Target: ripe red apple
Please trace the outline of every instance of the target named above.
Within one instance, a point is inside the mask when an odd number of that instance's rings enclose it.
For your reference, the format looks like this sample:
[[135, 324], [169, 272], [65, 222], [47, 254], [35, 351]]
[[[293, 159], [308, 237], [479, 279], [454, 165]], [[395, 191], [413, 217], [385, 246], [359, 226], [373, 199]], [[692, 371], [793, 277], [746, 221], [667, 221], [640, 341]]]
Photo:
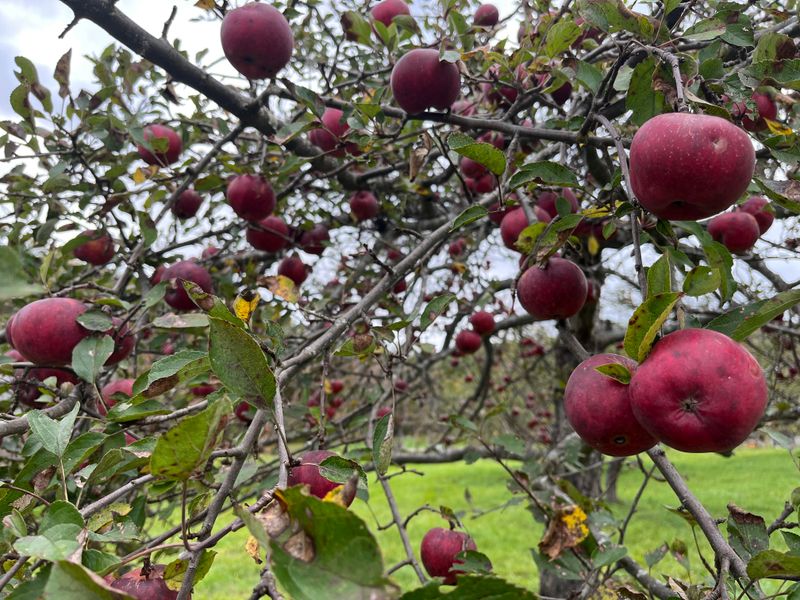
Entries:
[[238, 420], [244, 423], [251, 423], [255, 412], [255, 408], [251, 405], [245, 401], [241, 401], [235, 408], [234, 413]]
[[765, 130], [768, 126], [764, 119], [775, 120], [777, 116], [777, 106], [769, 94], [754, 91], [750, 98], [756, 103], [756, 112], [748, 111], [745, 101], [734, 103], [731, 109], [731, 113], [734, 118], [740, 118], [743, 127], [748, 131], [757, 132]]
[[289, 228], [283, 220], [279, 217], [272, 215], [258, 222], [258, 226], [262, 229], [256, 229], [251, 226], [247, 228], [246, 237], [247, 241], [256, 249], [272, 253], [276, 252], [288, 246], [290, 242], [290, 233]]
[[220, 252], [220, 249], [214, 246], [205, 247], [201, 253], [201, 259], [206, 260], [216, 255]]
[[488, 207], [488, 218], [494, 223], [498, 225], [502, 223], [503, 218], [513, 209], [513, 207], [501, 206], [499, 202], [497, 202]]
[[742, 211], [753, 215], [758, 223], [760, 234], [763, 235], [771, 226], [774, 221], [774, 213], [769, 208], [769, 203], [767, 199], [762, 197], [752, 196], [737, 208]]
[[578, 266], [569, 260], [554, 256], [548, 260], [544, 269], [534, 265], [527, 269], [518, 280], [517, 292], [519, 300], [524, 309], [537, 320], [564, 319], [578, 313], [584, 304], [587, 296], [587, 284], [585, 276]]
[[631, 456], [648, 449], [656, 444], [657, 440], [644, 430], [635, 418], [631, 407], [629, 395], [629, 386], [597, 371], [595, 367], [607, 364], [621, 364], [633, 374], [638, 364], [629, 358], [614, 354], [607, 353], [593, 356], [585, 360], [577, 366], [570, 376], [565, 389], [564, 398], [564, 408], [567, 419], [575, 431], [588, 445], [602, 453], [613, 456]]
[[274, 210], [276, 201], [272, 187], [263, 177], [249, 174], [245, 174], [234, 177], [227, 186], [226, 196], [235, 213], [240, 217], [248, 221], [259, 221], [265, 218]]
[[630, 148], [630, 174], [633, 191], [642, 205], [661, 219], [697, 220], [717, 214], [734, 204], [745, 191], [752, 178], [755, 161], [754, 149], [748, 135], [731, 123], [719, 117], [686, 113], [669, 113], [656, 116], [646, 122], [635, 134]]
[[[149, 164], [164, 166], [172, 164], [177, 161], [182, 150], [182, 141], [179, 135], [172, 128], [159, 124], [153, 124], [145, 127], [143, 131], [143, 138], [152, 145], [159, 146], [151, 150], [140, 144], [136, 147], [140, 157]], [[165, 143], [167, 149], [161, 149]]]
[[394, 66], [391, 76], [391, 88], [396, 102], [403, 110], [412, 115], [420, 113], [429, 108], [444, 110], [450, 108], [459, 95], [461, 82], [459, 70], [455, 64], [440, 60], [438, 49], [413, 49], [404, 55]]
[[456, 346], [459, 352], [463, 354], [472, 354], [478, 351], [482, 344], [482, 339], [480, 334], [470, 330], [463, 330], [456, 336], [455, 341]]
[[405, 292], [407, 289], [407, 284], [405, 279], [401, 279], [396, 282], [392, 290], [393, 294], [399, 294]]
[[480, 163], [467, 157], [462, 157], [459, 164], [461, 173], [467, 178], [478, 179], [484, 176], [488, 172], [486, 167]]
[[185, 189], [176, 199], [171, 208], [172, 212], [177, 218], [182, 220], [194, 217], [197, 213], [203, 201], [202, 197], [193, 189]]
[[720, 214], [711, 219], [707, 226], [708, 232], [714, 240], [721, 243], [732, 253], [743, 254], [749, 251], [758, 239], [760, 234], [758, 223], [753, 215], [742, 211], [738, 211]]
[[448, 247], [448, 253], [452, 258], [456, 258], [461, 256], [464, 252], [466, 248], [466, 242], [463, 237], [458, 239], [450, 243]]
[[[32, 368], [30, 369], [17, 369], [14, 373], [15, 379], [12, 387], [16, 400], [25, 405], [36, 408], [41, 406], [36, 401], [40, 396], [38, 388], [47, 378], [56, 377], [56, 388], [66, 382], [77, 384], [79, 378], [73, 373], [63, 369], [41, 368]], [[19, 351], [12, 349], [5, 354], [16, 362], [29, 362]]]
[[475, 194], [485, 194], [491, 192], [495, 187], [495, 176], [491, 173], [487, 173], [478, 179], [465, 178], [465, 182], [470, 191]]
[[217, 390], [217, 385], [210, 383], [206, 383], [195, 386], [189, 389], [193, 396], [198, 397], [204, 397], [209, 395]]
[[477, 26], [488, 27], [494, 27], [499, 22], [499, 11], [495, 5], [487, 3], [485, 4], [481, 4], [476, 11], [474, 17], [473, 24]]
[[339, 157], [343, 157], [346, 151], [352, 154], [356, 155], [360, 153], [358, 146], [352, 142], [342, 143], [342, 139], [350, 128], [346, 121], [343, 120], [344, 112], [338, 109], [329, 107], [325, 109], [321, 119], [321, 127], [314, 129], [309, 132], [309, 140], [313, 144], [332, 156]]
[[560, 194], [554, 191], [548, 190], [540, 193], [537, 198], [537, 206], [547, 212], [552, 219], [558, 216], [557, 205], [557, 200], [560, 196], [567, 201], [570, 207], [570, 212], [575, 213], [579, 211], [580, 206], [577, 198], [570, 188], [562, 188]]
[[377, 199], [371, 192], [362, 190], [357, 192], [352, 195], [349, 201], [350, 210], [357, 221], [364, 221], [374, 218], [379, 213], [380, 207]]
[[182, 285], [182, 281], [190, 281], [195, 283], [208, 293], [213, 293], [213, 286], [211, 276], [205, 268], [190, 260], [178, 261], [164, 270], [161, 280], [171, 282], [165, 293], [165, 300], [173, 309], [186, 311], [194, 309], [195, 305]]
[[401, 393], [405, 392], [408, 388], [408, 382], [403, 379], [395, 379], [393, 387], [395, 391]]
[[329, 381], [332, 394], [338, 394], [342, 392], [344, 388], [344, 382], [339, 379], [334, 379]]
[[493, 315], [486, 311], [481, 310], [476, 312], [470, 317], [469, 321], [476, 333], [483, 335], [488, 335], [494, 332], [495, 326], [495, 321]]
[[147, 570], [138, 568], [126, 573], [119, 578], [111, 582], [111, 587], [127, 594], [138, 600], [175, 600], [178, 596], [178, 592], [170, 589], [166, 584], [164, 579], [165, 565], [153, 565]]
[[670, 447], [687, 452], [724, 452], [732, 450], [746, 439], [757, 425], [765, 410], [767, 399], [767, 386], [761, 367], [754, 357], [741, 345], [721, 333], [704, 329], [684, 329], [669, 334], [656, 343], [646, 360], [640, 364], [630, 383], [631, 406], [637, 419], [649, 433]]
[[477, 549], [475, 542], [466, 533], [442, 528], [433, 528], [427, 532], [423, 538], [420, 551], [422, 562], [428, 574], [432, 577], [443, 577], [445, 585], [456, 585], [456, 576], [463, 572], [453, 569], [454, 565], [462, 564], [461, 561], [456, 560], [456, 556], [463, 551]]
[[107, 415], [107, 409], [113, 407], [117, 401], [112, 397], [117, 393], [123, 394], [129, 397], [133, 397], [133, 389], [134, 379], [121, 379], [110, 382], [101, 389], [101, 393], [102, 402], [98, 402], [96, 406], [98, 413], [102, 416]]
[[[505, 245], [512, 250], [516, 250], [516, 243], [522, 231], [529, 225], [529, 221], [522, 207], [517, 207], [508, 211], [504, 217], [500, 225], [500, 229], [501, 237]], [[533, 211], [538, 221], [546, 223], [551, 220], [550, 215], [538, 206], [534, 206]]]
[[375, 5], [370, 12], [373, 19], [380, 22], [388, 28], [395, 17], [402, 15], [410, 15], [410, 9], [404, 0], [383, 0]]
[[136, 337], [127, 323], [123, 324], [123, 320], [117, 316], [112, 318], [113, 328], [106, 333], [111, 336], [115, 343], [114, 350], [104, 364], [108, 366], [116, 364], [128, 357], [132, 352], [136, 343]]
[[[323, 498], [331, 491], [341, 484], [329, 480], [321, 475], [319, 465], [326, 459], [337, 455], [327, 450], [318, 450], [304, 453], [300, 458], [301, 464], [290, 469], [288, 480], [288, 485], [292, 486], [304, 484], [309, 486], [311, 494], [319, 498]], [[354, 498], [350, 498], [347, 503], [348, 507], [352, 502]]]
[[316, 224], [309, 230], [303, 231], [299, 238], [299, 244], [302, 250], [310, 254], [322, 255], [327, 244], [330, 240], [328, 228], [322, 224]]
[[250, 80], [259, 80], [273, 77], [288, 64], [293, 52], [294, 40], [290, 25], [281, 12], [267, 3], [250, 3], [241, 7], [228, 11], [223, 20], [220, 32], [223, 51], [226, 57], [235, 69]]
[[286, 277], [292, 280], [298, 287], [304, 282], [308, 275], [306, 266], [296, 254], [294, 255], [285, 257], [278, 266], [278, 274]]
[[73, 350], [78, 343], [90, 333], [76, 322], [76, 318], [88, 309], [81, 301], [68, 298], [48, 298], [35, 301], [26, 305], [15, 314], [12, 325], [12, 335], [15, 348], [32, 363], [39, 365], [63, 365], [71, 363]]
[[73, 255], [79, 259], [96, 266], [107, 264], [114, 257], [115, 251], [113, 240], [109, 234], [105, 231], [93, 230], [85, 230], [79, 236], [89, 238], [73, 249]]

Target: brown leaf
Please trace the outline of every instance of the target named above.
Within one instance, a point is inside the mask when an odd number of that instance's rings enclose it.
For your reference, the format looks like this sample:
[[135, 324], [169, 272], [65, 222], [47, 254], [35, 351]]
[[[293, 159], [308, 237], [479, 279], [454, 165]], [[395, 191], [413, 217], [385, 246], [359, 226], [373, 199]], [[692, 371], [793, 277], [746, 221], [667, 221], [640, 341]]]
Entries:
[[260, 564], [263, 562], [260, 556], [260, 549], [259, 544], [256, 538], [252, 535], [248, 537], [245, 546], [245, 550], [250, 557], [258, 564]]
[[313, 540], [306, 532], [301, 530], [294, 534], [284, 543], [283, 548], [289, 555], [298, 560], [308, 563], [312, 561], [315, 557], [315, 552]]
[[53, 77], [59, 84], [59, 95], [62, 99], [69, 95], [69, 86], [71, 63], [71, 48], [57, 61]]
[[552, 560], [558, 557], [565, 550], [577, 546], [587, 537], [589, 532], [586, 523], [587, 517], [585, 512], [579, 507], [575, 505], [557, 508], [549, 523], [548, 528], [539, 544], [539, 550]]
[[264, 525], [267, 534], [272, 538], [278, 538], [290, 525], [290, 518], [288, 514], [285, 510], [283, 504], [277, 501], [273, 501], [261, 511], [256, 514], [256, 518]]

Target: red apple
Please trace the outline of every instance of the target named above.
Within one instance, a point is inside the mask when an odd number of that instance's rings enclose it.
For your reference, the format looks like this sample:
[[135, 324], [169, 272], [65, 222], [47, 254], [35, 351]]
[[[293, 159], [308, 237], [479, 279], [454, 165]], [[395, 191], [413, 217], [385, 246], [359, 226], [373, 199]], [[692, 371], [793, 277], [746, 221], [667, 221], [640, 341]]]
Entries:
[[479, 350], [482, 344], [482, 339], [480, 335], [474, 331], [468, 330], [463, 330], [456, 336], [455, 340], [456, 348], [463, 354], [473, 354]]
[[630, 174], [633, 191], [642, 205], [661, 219], [698, 220], [718, 213], [733, 205], [746, 190], [752, 178], [755, 161], [754, 149], [748, 135], [731, 123], [719, 117], [686, 113], [669, 113], [659, 115], [647, 121], [635, 134], [630, 148]]
[[404, 0], [382, 0], [371, 9], [370, 13], [373, 19], [380, 22], [388, 28], [395, 17], [402, 15], [410, 15], [410, 11], [409, 7]]
[[760, 234], [763, 235], [771, 226], [774, 221], [774, 214], [770, 209], [769, 203], [767, 199], [762, 197], [752, 196], [737, 208], [742, 211], [753, 215], [758, 223]]
[[241, 7], [228, 11], [223, 20], [220, 32], [223, 51], [226, 57], [235, 69], [250, 80], [259, 80], [273, 77], [288, 64], [293, 52], [294, 40], [290, 25], [281, 12], [267, 3], [250, 3]]
[[187, 189], [181, 193], [171, 207], [173, 214], [179, 219], [187, 219], [195, 216], [202, 204], [202, 197], [194, 189]]
[[193, 396], [198, 397], [203, 397], [207, 396], [211, 394], [217, 390], [217, 385], [210, 383], [205, 383], [205, 384], [194, 386], [189, 389]]
[[277, 252], [288, 246], [290, 242], [290, 232], [288, 227], [281, 217], [273, 216], [269, 216], [258, 223], [259, 229], [249, 226], [246, 233], [246, 239], [253, 247], [259, 250], [272, 253]]
[[467, 157], [462, 157], [459, 164], [461, 173], [467, 178], [478, 179], [484, 176], [488, 172], [485, 166]]
[[93, 265], [103, 265], [109, 263], [115, 255], [115, 249], [113, 241], [111, 237], [106, 231], [90, 230], [86, 230], [79, 235], [88, 239], [73, 249], [73, 255], [77, 258]]
[[470, 317], [469, 321], [476, 333], [483, 335], [488, 335], [494, 332], [495, 326], [495, 321], [493, 315], [486, 311], [481, 310], [476, 312]]
[[106, 360], [105, 365], [113, 365], [119, 363], [131, 354], [136, 344], [136, 337], [130, 329], [127, 323], [123, 324], [123, 320], [117, 316], [112, 318], [113, 328], [106, 333], [111, 336], [115, 343], [114, 350], [109, 358]]
[[87, 310], [86, 306], [78, 300], [67, 298], [48, 298], [35, 301], [26, 305], [15, 314], [12, 327], [14, 347], [31, 362], [38, 365], [62, 365], [71, 364], [73, 350], [78, 343], [91, 333], [76, 322], [76, 318]]
[[[500, 225], [500, 229], [501, 237], [505, 245], [512, 250], [516, 250], [516, 243], [522, 231], [529, 225], [529, 221], [522, 207], [517, 207], [508, 211], [504, 217]], [[533, 211], [538, 221], [546, 223], [551, 220], [550, 215], [538, 206], [534, 206]]]
[[405, 292], [407, 289], [407, 284], [405, 279], [399, 279], [395, 284], [392, 290], [393, 294], [399, 294]]
[[426, 533], [422, 540], [420, 552], [422, 562], [428, 574], [432, 577], [443, 577], [445, 585], [456, 585], [456, 576], [462, 572], [454, 569], [454, 565], [461, 564], [461, 561], [456, 560], [456, 556], [463, 551], [477, 549], [475, 542], [466, 533], [442, 528], [433, 528]]
[[497, 202], [488, 207], [488, 217], [494, 224], [500, 225], [503, 219], [514, 207], [502, 206]]
[[550, 215], [551, 218], [558, 216], [557, 205], [557, 200], [560, 196], [569, 203], [571, 213], [577, 213], [580, 207], [576, 196], [570, 188], [562, 188], [560, 194], [554, 191], [548, 190], [540, 193], [537, 198], [537, 206], [541, 208]]
[[309, 230], [303, 231], [299, 238], [299, 244], [302, 250], [310, 254], [322, 255], [325, 247], [330, 240], [328, 228], [322, 224], [316, 224]]
[[[42, 406], [35, 401], [41, 396], [38, 389], [47, 378], [56, 377], [55, 387], [59, 387], [66, 382], [78, 384], [78, 377], [73, 373], [64, 369], [42, 368], [32, 368], [15, 370], [15, 380], [12, 387], [17, 401], [30, 407], [37, 408]], [[17, 362], [29, 362], [22, 354], [15, 350], [11, 350], [5, 354]]]
[[544, 269], [533, 265], [525, 271], [519, 279], [517, 286], [517, 292], [519, 300], [524, 309], [537, 320], [564, 319], [577, 314], [585, 303], [587, 292], [587, 284], [585, 276], [578, 266], [568, 260], [554, 256], [549, 259]]
[[154, 146], [152, 151], [143, 145], [138, 145], [137, 148], [139, 155], [147, 164], [164, 166], [169, 165], [177, 161], [182, 150], [182, 141], [179, 135], [171, 128], [160, 124], [153, 124], [145, 127], [143, 131], [143, 139]]
[[414, 49], [404, 55], [394, 66], [391, 76], [391, 88], [396, 102], [403, 110], [412, 115], [420, 113], [429, 108], [444, 110], [449, 109], [459, 95], [461, 82], [459, 70], [455, 64], [440, 60], [438, 49]]
[[687, 452], [727, 452], [742, 443], [759, 423], [767, 404], [767, 385], [760, 365], [744, 347], [721, 333], [704, 329], [684, 329], [669, 334], [656, 343], [646, 360], [640, 364], [630, 383], [631, 406], [638, 421], [652, 435], [670, 447]]
[[491, 173], [487, 173], [478, 179], [465, 178], [465, 182], [472, 193], [480, 195], [481, 194], [485, 194], [493, 191], [495, 187], [495, 176]]
[[[331, 491], [341, 484], [332, 481], [326, 478], [321, 474], [319, 465], [326, 459], [337, 455], [327, 450], [318, 450], [304, 453], [300, 458], [301, 464], [290, 469], [288, 480], [288, 485], [292, 486], [304, 484], [309, 486], [311, 494], [319, 498], [323, 498]], [[347, 503], [348, 507], [352, 502], [354, 498], [350, 498]]]
[[499, 11], [495, 5], [487, 3], [485, 4], [481, 4], [476, 11], [474, 17], [473, 24], [477, 26], [488, 27], [494, 27], [499, 22]]
[[261, 176], [245, 174], [234, 177], [227, 186], [226, 196], [235, 213], [240, 217], [248, 221], [259, 221], [265, 218], [274, 210], [276, 201], [274, 192], [270, 184]]
[[349, 201], [350, 211], [357, 221], [364, 221], [374, 218], [379, 213], [380, 207], [377, 199], [374, 194], [368, 191], [358, 191], [352, 195]]
[[408, 383], [403, 379], [395, 379], [393, 386], [395, 391], [400, 393], [405, 392], [408, 388]]
[[206, 260], [216, 255], [220, 252], [220, 249], [214, 246], [205, 247], [201, 253], [201, 259]]
[[348, 143], [342, 144], [342, 139], [349, 129], [349, 126], [343, 118], [344, 114], [340, 109], [327, 107], [321, 118], [321, 127], [315, 129], [309, 132], [309, 140], [316, 146], [335, 157], [343, 157], [346, 150], [352, 154], [359, 154], [359, 150], [357, 145], [353, 143]]
[[166, 269], [162, 275], [162, 280], [171, 282], [165, 293], [165, 301], [173, 308], [184, 311], [193, 310], [196, 306], [182, 285], [182, 281], [190, 281], [200, 286], [202, 290], [208, 293], [213, 293], [213, 286], [211, 276], [205, 268], [190, 260], [178, 261]]
[[329, 381], [332, 394], [338, 394], [342, 392], [344, 388], [344, 382], [339, 379], [334, 379]]
[[731, 113], [734, 118], [740, 118], [743, 127], [748, 131], [757, 132], [765, 130], [768, 126], [764, 119], [775, 120], [777, 116], [777, 107], [771, 96], [765, 93], [757, 92], [753, 92], [751, 98], [756, 104], [756, 112], [748, 111], [745, 101], [732, 104]]
[[610, 364], [618, 364], [627, 368], [633, 375], [637, 366], [636, 362], [628, 358], [614, 354], [598, 354], [587, 359], [577, 366], [570, 376], [565, 389], [564, 398], [564, 409], [568, 421], [584, 442], [601, 453], [613, 456], [631, 456], [648, 449], [656, 444], [657, 440], [645, 431], [635, 418], [631, 406], [629, 395], [629, 386], [597, 371], [595, 367]]
[[102, 416], [107, 415], [107, 409], [113, 407], [117, 401], [112, 397], [118, 393], [123, 394], [129, 397], [133, 397], [133, 391], [134, 379], [122, 379], [113, 381], [107, 384], [102, 388], [100, 394], [103, 402], [97, 402], [97, 412]]
[[759, 238], [760, 232], [757, 220], [753, 215], [742, 211], [738, 211], [720, 214], [711, 219], [707, 226], [708, 232], [714, 240], [721, 243], [732, 253], [743, 254], [749, 251]]
[[308, 275], [306, 266], [296, 254], [284, 258], [279, 265], [278, 270], [278, 274], [286, 277], [292, 280], [298, 287], [304, 282]]
[[152, 565], [149, 570], [141, 569], [135, 569], [126, 573], [116, 580], [111, 581], [110, 587], [125, 593], [138, 600], [175, 600], [178, 596], [178, 591], [171, 590], [166, 584], [164, 579], [165, 565]]
[[456, 258], [461, 256], [464, 252], [466, 248], [466, 242], [463, 238], [459, 238], [448, 245], [448, 253], [451, 258]]

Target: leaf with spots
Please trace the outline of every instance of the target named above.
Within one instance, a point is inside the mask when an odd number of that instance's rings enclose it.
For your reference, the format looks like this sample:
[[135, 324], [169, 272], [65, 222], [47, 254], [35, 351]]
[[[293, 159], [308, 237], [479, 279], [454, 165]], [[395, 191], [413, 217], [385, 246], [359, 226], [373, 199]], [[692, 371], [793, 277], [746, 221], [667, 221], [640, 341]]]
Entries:
[[737, 341], [742, 341], [761, 327], [800, 302], [800, 290], [790, 290], [776, 294], [772, 299], [760, 300], [744, 306], [738, 307], [720, 315], [708, 323], [705, 328], [720, 332]]
[[679, 292], [667, 292], [650, 297], [635, 310], [629, 322], [624, 339], [624, 347], [627, 354], [637, 362], [641, 362], [646, 358], [661, 327], [669, 316], [675, 304], [684, 294]]
[[85, 338], [73, 348], [72, 359], [72, 368], [77, 375], [86, 382], [93, 383], [102, 369], [104, 364], [114, 351], [114, 341], [110, 336], [106, 335], [100, 336], [92, 336]]

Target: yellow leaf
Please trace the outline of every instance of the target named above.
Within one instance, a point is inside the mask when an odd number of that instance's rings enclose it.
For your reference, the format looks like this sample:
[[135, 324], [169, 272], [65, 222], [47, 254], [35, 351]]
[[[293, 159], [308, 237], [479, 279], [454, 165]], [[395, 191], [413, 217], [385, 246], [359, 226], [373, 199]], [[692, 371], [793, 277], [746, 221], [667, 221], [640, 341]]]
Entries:
[[766, 118], [764, 119], [769, 129], [773, 134], [786, 136], [793, 135], [794, 131], [790, 128], [776, 121], [771, 120]]
[[259, 281], [260, 284], [265, 286], [274, 296], [281, 298], [289, 302], [296, 303], [299, 296], [297, 288], [291, 279], [282, 275], [265, 277], [264, 279]]
[[248, 289], [241, 292], [237, 295], [233, 303], [233, 309], [236, 316], [246, 323], [248, 323], [260, 300], [260, 296], [257, 292]]
[[324, 390], [326, 395], [330, 395], [333, 393], [333, 389], [331, 383], [328, 379], [325, 379], [323, 384]]
[[580, 211], [579, 215], [580, 214], [587, 218], [600, 218], [608, 216], [614, 213], [617, 209], [621, 203], [617, 200], [611, 207], [603, 206], [597, 207], [593, 206]]
[[451, 264], [451, 271], [458, 274], [463, 274], [466, 270], [466, 265], [462, 262], [455, 262]]
[[588, 250], [591, 256], [596, 256], [600, 249], [600, 245], [596, 237], [593, 234], [588, 237], [587, 246]]
[[197, 7], [206, 10], [213, 10], [215, 6], [214, 0], [199, 0], [195, 3], [195, 7]]
[[245, 545], [245, 549], [247, 553], [257, 564], [261, 564], [262, 562], [260, 555], [259, 543], [254, 536], [250, 535], [247, 540]]
[[540, 551], [552, 560], [558, 557], [564, 550], [575, 547], [588, 537], [589, 531], [586, 523], [587, 515], [580, 507], [574, 505], [558, 508], [549, 523], [546, 532], [539, 544]]
[[132, 176], [133, 180], [137, 185], [142, 183], [146, 181], [148, 177], [145, 173], [142, 168], [137, 168]]

